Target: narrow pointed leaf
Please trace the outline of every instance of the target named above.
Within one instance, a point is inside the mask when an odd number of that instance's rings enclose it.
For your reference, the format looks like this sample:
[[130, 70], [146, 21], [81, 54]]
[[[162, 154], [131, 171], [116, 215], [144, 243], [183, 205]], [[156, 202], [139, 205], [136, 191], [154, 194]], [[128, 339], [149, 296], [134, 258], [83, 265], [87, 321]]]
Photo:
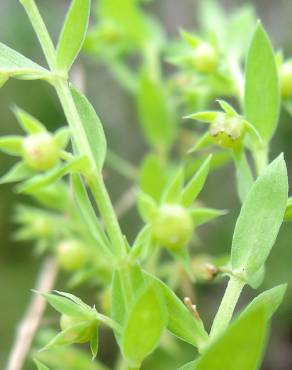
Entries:
[[82, 47], [85, 37], [87, 30], [89, 20], [91, 0], [72, 0], [71, 5], [67, 14], [57, 47], [56, 54], [56, 64], [58, 69], [67, 72], [69, 70]]
[[219, 114], [223, 114], [221, 112], [211, 111], [207, 111], [205, 112], [199, 112], [183, 117], [186, 119], [192, 119], [200, 121], [206, 123], [213, 123], [217, 119]]
[[99, 331], [95, 330], [91, 338], [90, 343], [90, 347], [92, 355], [92, 359], [93, 361], [96, 357], [98, 352], [99, 343], [98, 332]]
[[106, 140], [103, 128], [101, 123], [93, 107], [84, 95], [75, 88], [72, 87], [71, 89], [74, 100], [83, 125], [84, 130], [86, 134], [90, 147], [92, 156], [91, 161], [96, 164], [97, 169], [101, 170], [103, 166], [105, 160], [107, 147]]
[[21, 109], [17, 107], [16, 106], [13, 110], [15, 115], [17, 118], [20, 125], [21, 125], [25, 132], [29, 134], [35, 134], [46, 131], [46, 127], [37, 119], [28, 113]]
[[163, 282], [157, 278], [149, 274], [145, 273], [150, 281], [155, 281], [158, 285], [161, 290], [166, 303], [168, 314], [168, 322], [167, 327], [170, 332], [177, 337], [186, 342], [191, 344], [196, 347], [200, 347], [204, 345], [208, 339], [208, 335], [204, 328], [203, 323], [195, 318], [186, 307], [184, 304], [168, 286]]
[[199, 138], [199, 139], [195, 144], [195, 145], [187, 152], [192, 153], [201, 149], [208, 147], [212, 142], [212, 138], [208, 131], [207, 133], [203, 134], [203, 136]]
[[157, 211], [157, 206], [154, 200], [148, 195], [140, 191], [138, 194], [137, 199], [137, 203], [139, 212], [142, 218], [145, 222], [148, 222], [152, 220], [155, 215]]
[[259, 132], [263, 139], [268, 142], [271, 138], [276, 128], [279, 114], [280, 102], [280, 98], [278, 76], [275, 58], [271, 43], [262, 25], [259, 23], [254, 34], [249, 50], [246, 64], [245, 81], [244, 104], [245, 115], [248, 121], [252, 123]]
[[212, 158], [211, 154], [204, 162], [196, 173], [183, 190], [182, 195], [181, 204], [186, 207], [189, 207], [197, 197], [198, 195], [201, 191], [204, 185], [209, 172], [210, 166], [210, 162]]
[[256, 181], [251, 188], [244, 202], [234, 230], [231, 255], [231, 265], [233, 270], [239, 271], [249, 278], [264, 264], [276, 239], [278, 233], [281, 226], [286, 208], [288, 196], [288, 188], [287, 171], [283, 155], [280, 155], [277, 159], [273, 161]]
[[48, 71], [16, 51], [10, 48], [2, 43], [0, 43], [0, 75], [5, 75], [9, 77], [19, 77], [17, 78], [26, 77], [27, 79], [31, 79], [46, 78], [50, 76], [49, 71]]
[[36, 365], [38, 370], [50, 370], [49, 368], [42, 363], [36, 359], [34, 359], [34, 361]]
[[87, 314], [88, 314], [88, 310], [86, 309], [82, 306], [78, 304], [67, 298], [63, 297], [59, 295], [45, 293], [41, 295], [49, 302], [49, 303], [55, 310], [62, 314], [65, 314], [69, 316], [83, 316]]
[[121, 341], [123, 354], [128, 361], [135, 366], [136, 365], [140, 365], [144, 359], [146, 357], [153, 351], [158, 344], [167, 322], [167, 314], [164, 303], [155, 287], [150, 285], [142, 293], [137, 299], [129, 313], [123, 332]]
[[217, 101], [223, 110], [230, 116], [236, 116], [238, 115], [234, 108], [227, 102], [223, 100], [218, 99]]
[[220, 210], [209, 208], [196, 208], [190, 210], [193, 220], [195, 227], [197, 227], [210, 221], [216, 218], [221, 216], [226, 215], [227, 211], [225, 210]]
[[0, 137], [0, 151], [1, 151], [10, 155], [16, 156], [20, 156], [22, 153], [22, 146], [23, 138], [19, 136], [2, 136], [4, 137]]
[[165, 203], [176, 203], [180, 201], [181, 197], [181, 195], [184, 183], [184, 172], [183, 168], [179, 168], [179, 169], [175, 174], [166, 187], [162, 195], [162, 201]]

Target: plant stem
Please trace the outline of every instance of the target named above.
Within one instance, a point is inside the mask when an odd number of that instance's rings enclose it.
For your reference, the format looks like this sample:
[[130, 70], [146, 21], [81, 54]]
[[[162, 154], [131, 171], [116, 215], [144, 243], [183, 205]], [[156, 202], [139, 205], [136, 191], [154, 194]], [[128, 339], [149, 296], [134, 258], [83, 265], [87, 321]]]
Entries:
[[245, 282], [234, 276], [231, 276], [229, 281], [224, 295], [217, 313], [213, 322], [213, 323], [210, 335], [211, 340], [221, 334], [226, 329], [232, 318], [234, 310], [243, 288], [245, 284]]
[[34, 0], [20, 0], [20, 2], [24, 7], [27, 14], [36, 33], [47, 61], [50, 68], [54, 71], [55, 65], [55, 49], [51, 38], [44, 22], [42, 18], [36, 5]]
[[264, 171], [268, 164], [268, 150], [267, 146], [264, 146], [256, 148], [255, 149], [253, 152], [253, 155], [255, 162], [257, 173], [258, 176]]

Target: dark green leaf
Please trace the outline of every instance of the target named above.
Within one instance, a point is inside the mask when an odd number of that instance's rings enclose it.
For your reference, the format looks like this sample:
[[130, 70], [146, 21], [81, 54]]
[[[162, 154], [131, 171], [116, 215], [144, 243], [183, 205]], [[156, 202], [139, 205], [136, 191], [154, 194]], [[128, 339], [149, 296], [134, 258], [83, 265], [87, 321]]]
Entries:
[[249, 279], [265, 262], [274, 243], [282, 223], [286, 207], [288, 195], [288, 188], [287, 171], [283, 155], [280, 155], [277, 159], [273, 161], [256, 181], [253, 185], [248, 194], [243, 205], [238, 219], [235, 228], [232, 245], [231, 258], [231, 265], [233, 270], [241, 273]]
[[249, 50], [246, 64], [244, 101], [245, 115], [248, 121], [254, 125], [264, 140], [268, 142], [271, 138], [276, 128], [279, 114], [280, 102], [280, 98], [278, 76], [274, 53], [269, 39], [262, 25], [259, 23], [254, 34]]
[[91, 0], [72, 0], [70, 8], [67, 14], [57, 47], [56, 54], [56, 65], [59, 70], [67, 72], [71, 67], [81, 48], [84, 41], [88, 25], [89, 20]]

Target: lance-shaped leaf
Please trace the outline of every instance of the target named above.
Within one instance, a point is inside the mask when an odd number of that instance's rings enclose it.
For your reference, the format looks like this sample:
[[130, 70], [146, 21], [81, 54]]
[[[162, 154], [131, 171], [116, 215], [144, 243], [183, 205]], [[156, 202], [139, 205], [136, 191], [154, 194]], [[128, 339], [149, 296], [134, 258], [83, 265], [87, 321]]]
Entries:
[[32, 170], [23, 162], [18, 162], [4, 175], [0, 178], [0, 182], [1, 184], [14, 182], [21, 181], [30, 177], [35, 176], [36, 172]]
[[3, 75], [4, 81], [6, 78], [13, 77], [27, 79], [35, 79], [48, 78], [50, 75], [49, 71], [48, 71], [16, 51], [10, 48], [2, 43], [0, 43], [0, 79]]
[[184, 341], [193, 345], [194, 346], [199, 348], [204, 346], [208, 339], [208, 335], [204, 328], [203, 324], [200, 320], [195, 318], [186, 307], [183, 303], [167, 285], [157, 278], [147, 273], [144, 273], [147, 278], [151, 281], [154, 281], [160, 288], [166, 303], [168, 314], [168, 320], [167, 329], [174, 335]]
[[210, 155], [203, 163], [199, 169], [183, 190], [182, 195], [181, 204], [186, 207], [189, 207], [193, 202], [201, 191], [204, 185], [209, 172], [210, 167], [210, 163], [212, 156]]
[[244, 202], [234, 230], [231, 254], [231, 266], [233, 270], [242, 273], [248, 280], [264, 264], [274, 243], [282, 223], [287, 203], [288, 193], [288, 188], [287, 171], [283, 155], [281, 155], [271, 163], [253, 185], [250, 190]]
[[36, 365], [38, 370], [49, 370], [49, 368], [42, 363], [36, 359], [34, 359], [34, 361]]
[[147, 286], [137, 298], [129, 312], [127, 318], [122, 334], [121, 344], [123, 354], [130, 364], [134, 366], [140, 365], [145, 358], [153, 351], [158, 344], [167, 322], [167, 313], [163, 299], [160, 297], [158, 289], [156, 289], [154, 284]]
[[61, 178], [69, 173], [74, 172], [80, 172], [85, 171], [88, 167], [88, 158], [84, 156], [78, 157], [63, 165], [56, 166], [52, 169], [44, 174], [38, 175], [18, 186], [17, 191], [22, 192], [30, 193], [52, 184], [57, 181]]
[[211, 144], [213, 143], [212, 138], [209, 132], [207, 132], [204, 134], [198, 139], [194, 146], [190, 148], [188, 152], [191, 153], [192, 153], [199, 150], [207, 147]]
[[37, 119], [28, 113], [21, 109], [17, 107], [14, 107], [13, 111], [19, 123], [25, 132], [29, 134], [35, 134], [39, 133], [44, 132], [46, 131], [46, 127]]
[[4, 153], [15, 156], [20, 156], [22, 153], [22, 146], [23, 138], [20, 136], [2, 136], [4, 137], [0, 137], [0, 151], [4, 152]]
[[83, 125], [84, 130], [89, 144], [92, 156], [92, 161], [94, 161], [98, 169], [101, 170], [103, 166], [105, 160], [107, 147], [106, 140], [103, 128], [99, 118], [96, 113], [93, 107], [85, 96], [75, 88], [72, 87], [71, 89], [74, 100]]
[[96, 214], [89, 199], [87, 192], [81, 178], [78, 174], [72, 174], [71, 176], [74, 193], [74, 197], [75, 201], [83, 219], [91, 234], [97, 242], [99, 246], [103, 247], [103, 249], [108, 255], [108, 250], [106, 246], [108, 246], [108, 240], [100, 224]]
[[139, 83], [138, 100], [138, 104], [139, 112], [145, 135], [150, 144], [156, 148], [162, 148], [164, 149], [169, 147], [173, 141], [176, 131], [176, 118], [172, 109], [170, 100], [160, 83], [155, 80], [146, 73], [142, 73]]
[[92, 355], [92, 359], [93, 361], [96, 357], [98, 352], [99, 343], [98, 330], [94, 330], [93, 334], [90, 341], [90, 347]]
[[280, 102], [280, 98], [278, 76], [274, 53], [268, 37], [262, 25], [259, 23], [254, 34], [248, 53], [246, 65], [245, 78], [244, 107], [246, 119], [254, 125], [264, 140], [268, 142], [271, 138], [276, 128], [279, 114]]
[[58, 69], [67, 72], [70, 68], [78, 54], [83, 44], [88, 26], [90, 11], [91, 0], [72, 0], [70, 8], [67, 14], [57, 47], [56, 56], [56, 65]]
[[91, 308], [83, 303], [84, 304], [81, 304], [77, 303], [70, 299], [66, 297], [55, 294], [45, 293], [41, 294], [49, 303], [55, 310], [62, 314], [75, 317], [83, 316], [85, 317], [91, 314]]
[[264, 292], [257, 296], [245, 309], [241, 315], [245, 315], [246, 313], [256, 309], [260, 307], [260, 306], [265, 308], [265, 311], [267, 320], [269, 320], [276, 311], [280, 305], [284, 297], [287, 288], [287, 284], [282, 284]]
[[190, 210], [190, 213], [192, 217], [194, 224], [195, 228], [214, 219], [220, 216], [226, 215], [227, 211], [225, 210], [220, 210], [209, 208], [195, 208]]
[[256, 370], [259, 368], [262, 358], [267, 336], [267, 320], [264, 307], [260, 306], [254, 310], [247, 312], [239, 317], [227, 330], [206, 349], [204, 353], [197, 362], [184, 366], [179, 370], [217, 370], [221, 369], [236, 370]]

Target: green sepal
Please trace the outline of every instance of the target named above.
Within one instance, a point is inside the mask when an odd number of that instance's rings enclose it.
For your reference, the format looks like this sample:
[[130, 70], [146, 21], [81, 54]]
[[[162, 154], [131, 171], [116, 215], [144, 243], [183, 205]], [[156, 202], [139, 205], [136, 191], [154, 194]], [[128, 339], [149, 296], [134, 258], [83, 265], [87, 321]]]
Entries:
[[202, 122], [210, 124], [216, 121], [218, 117], [218, 115], [222, 114], [222, 112], [216, 111], [207, 111], [205, 112], [199, 112], [183, 117], [186, 119], [193, 119]]
[[210, 136], [209, 132], [207, 132], [197, 140], [194, 146], [193, 146], [189, 149], [188, 153], [192, 153], [201, 149], [203, 149], [207, 147], [211, 144], [213, 143], [211, 135]]
[[12, 109], [19, 123], [25, 132], [29, 134], [35, 134], [47, 131], [45, 126], [37, 119], [22, 109], [16, 106]]
[[17, 187], [17, 191], [20, 193], [32, 193], [47, 186], [52, 184], [57, 181], [61, 178], [69, 173], [74, 172], [86, 172], [88, 168], [88, 158], [84, 156], [78, 157], [63, 165], [58, 165], [44, 174], [37, 175], [31, 179], [22, 184]]
[[184, 30], [180, 30], [180, 34], [184, 40], [185, 40], [187, 44], [193, 48], [197, 46], [203, 41], [199, 38], [199, 37]]
[[145, 222], [148, 222], [152, 220], [155, 215], [157, 211], [157, 205], [153, 198], [145, 193], [141, 191], [139, 191], [137, 195], [137, 203], [139, 212], [142, 218]]
[[0, 178], [0, 184], [2, 184], [16, 182], [24, 180], [33, 176], [37, 173], [36, 172], [30, 169], [25, 163], [21, 161], [22, 162], [17, 162], [7, 173]]
[[92, 336], [90, 340], [90, 347], [92, 356], [92, 360], [94, 360], [96, 357], [98, 352], [99, 344], [98, 329], [96, 329], [95, 331], [94, 329]]
[[234, 117], [238, 116], [238, 114], [234, 108], [227, 102], [223, 100], [219, 99], [217, 99], [217, 101], [220, 106], [225, 112], [229, 117]]
[[22, 146], [23, 138], [20, 136], [15, 136], [9, 135], [11, 136], [6, 136], [0, 137], [0, 151], [1, 151], [7, 154], [15, 156], [21, 156], [22, 152]]
[[220, 210], [209, 208], [194, 208], [189, 210], [192, 217], [195, 227], [197, 227], [206, 223], [216, 218], [227, 214], [228, 212], [225, 210]]
[[54, 134], [54, 137], [58, 145], [61, 149], [66, 149], [69, 143], [71, 136], [70, 130], [69, 127], [61, 127], [61, 128], [57, 130]]
[[207, 159], [206, 159], [192, 178], [184, 188], [182, 192], [181, 199], [180, 203], [185, 207], [189, 207], [197, 197], [201, 191], [204, 185], [210, 169], [210, 163], [213, 155], [209, 155]]
[[181, 198], [183, 186], [184, 184], [184, 170], [181, 166], [176, 172], [169, 182], [166, 186], [164, 190], [161, 198], [161, 202], [164, 203], [179, 203]]

